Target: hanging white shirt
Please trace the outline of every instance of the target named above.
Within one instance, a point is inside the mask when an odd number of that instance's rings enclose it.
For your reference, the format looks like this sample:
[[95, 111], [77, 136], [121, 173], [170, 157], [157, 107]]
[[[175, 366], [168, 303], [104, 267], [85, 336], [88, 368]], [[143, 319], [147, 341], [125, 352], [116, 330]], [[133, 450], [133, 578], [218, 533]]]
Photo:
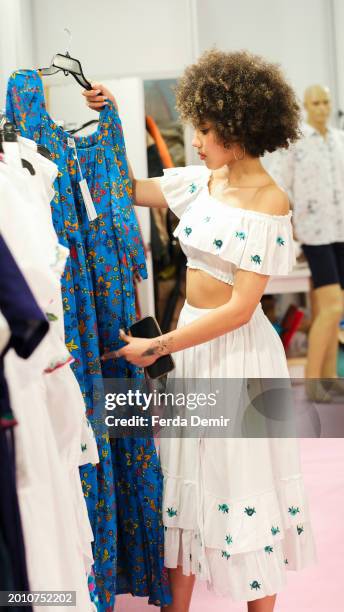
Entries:
[[296, 236], [301, 243], [311, 245], [327, 244], [344, 241], [344, 132], [329, 126], [326, 138], [308, 124], [304, 124], [302, 130], [304, 136], [287, 150], [282, 150], [273, 154], [271, 164], [269, 164], [269, 172], [277, 183], [287, 191], [293, 207], [293, 220]]
[[[0, 211], [0, 228], [36, 299], [43, 310], [54, 315], [47, 335], [28, 360], [19, 359], [12, 350], [5, 357], [5, 367], [12, 407], [19, 424], [15, 431], [17, 490], [21, 514], [30, 584], [33, 590], [43, 590], [48, 583], [51, 590], [77, 590], [77, 611], [90, 612], [93, 608], [90, 599], [86, 575], [93, 561], [91, 543], [93, 536], [82, 491], [78, 466], [83, 463], [81, 447], [87, 426], [82, 394], [68, 363], [69, 355], [64, 343], [63, 312], [60, 279], [69, 250], [59, 244], [52, 222], [49, 201], [53, 192], [51, 183], [57, 170], [52, 163], [41, 158], [29, 143], [24, 142], [25, 157], [35, 168], [36, 173], [33, 177], [25, 170], [0, 163], [0, 199], [3, 205]], [[89, 445], [94, 461], [99, 461], [94, 439]]]

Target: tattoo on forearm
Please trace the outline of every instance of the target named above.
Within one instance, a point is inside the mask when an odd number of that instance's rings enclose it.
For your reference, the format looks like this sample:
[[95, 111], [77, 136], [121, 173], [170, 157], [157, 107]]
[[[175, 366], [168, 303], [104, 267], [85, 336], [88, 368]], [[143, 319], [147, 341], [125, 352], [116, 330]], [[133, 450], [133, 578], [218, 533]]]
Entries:
[[141, 354], [143, 357], [148, 356], [158, 355], [160, 356], [168, 354], [172, 352], [173, 340], [170, 336], [162, 336], [162, 337], [154, 340], [149, 348]]
[[151, 347], [142, 353], [142, 357], [151, 356], [152, 356], [156, 354], [154, 349], [155, 348]]

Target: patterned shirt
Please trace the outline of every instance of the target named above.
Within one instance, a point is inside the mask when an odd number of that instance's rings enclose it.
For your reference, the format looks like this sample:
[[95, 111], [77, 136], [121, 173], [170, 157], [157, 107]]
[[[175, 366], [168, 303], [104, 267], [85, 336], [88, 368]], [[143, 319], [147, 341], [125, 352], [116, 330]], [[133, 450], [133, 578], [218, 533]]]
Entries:
[[274, 153], [269, 168], [269, 172], [277, 182], [288, 192], [293, 208], [293, 219], [296, 236], [301, 243], [312, 245], [326, 244], [344, 241], [344, 131], [329, 127], [326, 139], [316, 130], [306, 123], [303, 127], [303, 137], [288, 149]]

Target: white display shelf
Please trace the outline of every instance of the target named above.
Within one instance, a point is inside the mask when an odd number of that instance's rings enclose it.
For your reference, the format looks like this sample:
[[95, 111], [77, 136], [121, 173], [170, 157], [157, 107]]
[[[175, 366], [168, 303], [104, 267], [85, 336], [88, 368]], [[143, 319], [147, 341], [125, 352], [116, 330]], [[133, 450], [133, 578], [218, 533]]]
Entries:
[[308, 292], [310, 289], [310, 278], [311, 274], [308, 267], [295, 267], [290, 275], [282, 277], [270, 277], [270, 278], [265, 291], [265, 295], [273, 294], [294, 293], [299, 293]]

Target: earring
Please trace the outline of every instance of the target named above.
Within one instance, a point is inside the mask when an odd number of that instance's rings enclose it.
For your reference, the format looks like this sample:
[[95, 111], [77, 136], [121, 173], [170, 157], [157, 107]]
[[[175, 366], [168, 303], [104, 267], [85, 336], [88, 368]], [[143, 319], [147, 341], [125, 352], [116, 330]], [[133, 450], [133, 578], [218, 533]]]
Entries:
[[233, 154], [236, 161], [242, 161], [245, 157], [246, 152], [245, 150], [245, 146], [243, 145], [242, 147], [243, 151], [243, 155], [241, 157], [237, 157], [236, 154], [235, 149], [233, 150]]

